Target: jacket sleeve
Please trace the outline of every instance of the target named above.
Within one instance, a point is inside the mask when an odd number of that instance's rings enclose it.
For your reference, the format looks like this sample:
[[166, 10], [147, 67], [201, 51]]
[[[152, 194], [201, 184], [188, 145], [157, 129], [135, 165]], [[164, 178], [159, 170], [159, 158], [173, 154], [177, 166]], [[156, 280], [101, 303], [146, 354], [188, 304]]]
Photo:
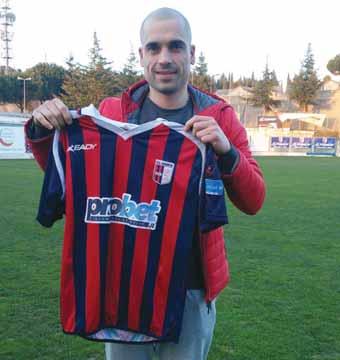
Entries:
[[25, 135], [27, 142], [32, 150], [35, 159], [43, 171], [46, 169], [48, 160], [48, 155], [52, 144], [54, 131], [42, 133], [37, 136], [33, 131], [33, 127], [34, 127], [32, 118], [26, 122], [25, 127]]
[[235, 206], [243, 212], [250, 215], [256, 214], [261, 208], [263, 204], [265, 196], [265, 184], [261, 170], [257, 162], [252, 156], [248, 143], [246, 130], [238, 119], [232, 107], [227, 107], [222, 110], [222, 115], [220, 121], [220, 126], [232, 144], [232, 148], [230, 153], [219, 159], [219, 166], [228, 196]]

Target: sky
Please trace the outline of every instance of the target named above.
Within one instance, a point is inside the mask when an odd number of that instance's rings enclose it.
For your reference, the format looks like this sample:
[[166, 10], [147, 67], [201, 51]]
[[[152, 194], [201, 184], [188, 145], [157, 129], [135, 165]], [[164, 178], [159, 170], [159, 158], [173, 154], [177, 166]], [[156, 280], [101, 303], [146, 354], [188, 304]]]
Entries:
[[311, 43], [317, 70], [320, 77], [331, 74], [326, 69], [327, 61], [340, 52], [340, 35], [339, 26], [340, 0], [246, 0], [170, 1], [154, 0], [140, 1], [99, 0], [93, 1], [51, 0], [10, 0], [11, 11], [17, 16], [12, 31], [14, 32], [12, 44], [12, 66], [23, 70], [43, 61], [56, 63], [65, 67], [65, 60], [71, 53], [77, 62], [84, 64], [88, 63], [88, 52], [93, 43], [93, 34], [96, 30], [105, 57], [112, 61], [112, 68], [120, 70], [126, 61], [131, 48], [137, 53], [139, 45], [139, 27], [145, 16], [154, 9], [165, 6], [175, 8], [184, 14], [190, 22], [197, 56], [202, 50], [205, 55], [209, 73], [217, 76], [222, 73], [234, 72], [234, 78], [241, 76], [250, 76], [253, 71], [256, 77], [260, 77], [267, 61], [270, 69], [274, 69], [279, 79], [285, 83], [289, 72], [291, 77], [298, 72], [309, 42]]

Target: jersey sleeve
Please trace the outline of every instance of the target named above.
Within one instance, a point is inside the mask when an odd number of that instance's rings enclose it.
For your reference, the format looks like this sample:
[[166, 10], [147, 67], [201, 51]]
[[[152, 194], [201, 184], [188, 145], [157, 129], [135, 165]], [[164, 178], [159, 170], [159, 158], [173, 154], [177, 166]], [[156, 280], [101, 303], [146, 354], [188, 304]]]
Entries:
[[46, 227], [51, 227], [56, 220], [61, 219], [65, 211], [65, 153], [59, 139], [60, 134], [57, 130], [54, 135], [53, 143], [49, 153], [48, 160], [41, 192], [38, 214], [37, 215], [37, 219], [40, 224]]
[[206, 150], [206, 157], [205, 166], [201, 189], [200, 204], [200, 232], [207, 232], [217, 228], [228, 223], [228, 219], [225, 198], [224, 187], [220, 172], [218, 167], [216, 155], [209, 145]]

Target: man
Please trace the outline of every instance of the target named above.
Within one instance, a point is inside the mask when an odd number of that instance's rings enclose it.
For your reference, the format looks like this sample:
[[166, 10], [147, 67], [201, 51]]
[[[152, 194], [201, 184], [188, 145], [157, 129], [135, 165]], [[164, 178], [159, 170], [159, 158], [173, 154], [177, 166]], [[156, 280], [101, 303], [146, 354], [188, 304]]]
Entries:
[[[162, 8], [149, 14], [143, 22], [140, 31], [141, 46], [139, 50], [140, 62], [144, 70], [145, 80], [135, 84], [124, 93], [121, 98], [108, 98], [103, 100], [99, 108], [102, 115], [116, 120], [141, 124], [159, 117], [185, 124], [185, 130], [190, 131], [204, 143], [211, 144], [218, 158], [218, 163], [227, 193], [231, 201], [242, 211], [248, 214], [255, 214], [262, 206], [265, 194], [265, 187], [261, 172], [249, 149], [245, 130], [237, 118], [231, 106], [215, 96], [201, 91], [189, 85], [190, 66], [195, 63], [195, 48], [191, 43], [191, 32], [189, 23], [183, 15], [174, 9]], [[227, 284], [229, 277], [224, 245], [223, 232], [220, 228], [205, 234], [196, 234], [188, 271], [187, 285], [188, 289], [184, 314], [182, 330], [179, 343], [146, 344], [139, 345], [111, 343], [106, 344], [106, 359], [150, 360], [156, 350], [161, 360], [201, 360], [206, 359], [212, 339], [216, 313], [214, 300]], [[26, 124], [26, 132], [36, 159], [42, 168], [46, 167], [48, 149], [50, 148], [53, 129], [59, 129], [72, 122], [68, 109], [60, 100], [54, 99], [43, 104], [33, 112], [33, 119]]]

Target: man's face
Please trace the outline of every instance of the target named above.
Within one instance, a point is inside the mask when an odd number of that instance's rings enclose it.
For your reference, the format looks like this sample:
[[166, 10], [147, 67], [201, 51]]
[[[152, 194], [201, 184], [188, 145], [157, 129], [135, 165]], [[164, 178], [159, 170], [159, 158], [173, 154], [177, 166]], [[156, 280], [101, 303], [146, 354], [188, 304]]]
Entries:
[[195, 48], [189, 44], [189, 41], [183, 25], [179, 19], [170, 19], [168, 20], [150, 20], [144, 27], [144, 36], [142, 46], [139, 50], [140, 58], [140, 62], [144, 69], [144, 75], [150, 86], [157, 91], [163, 94], [175, 94], [187, 86], [190, 73], [190, 64], [194, 64], [194, 60]]

